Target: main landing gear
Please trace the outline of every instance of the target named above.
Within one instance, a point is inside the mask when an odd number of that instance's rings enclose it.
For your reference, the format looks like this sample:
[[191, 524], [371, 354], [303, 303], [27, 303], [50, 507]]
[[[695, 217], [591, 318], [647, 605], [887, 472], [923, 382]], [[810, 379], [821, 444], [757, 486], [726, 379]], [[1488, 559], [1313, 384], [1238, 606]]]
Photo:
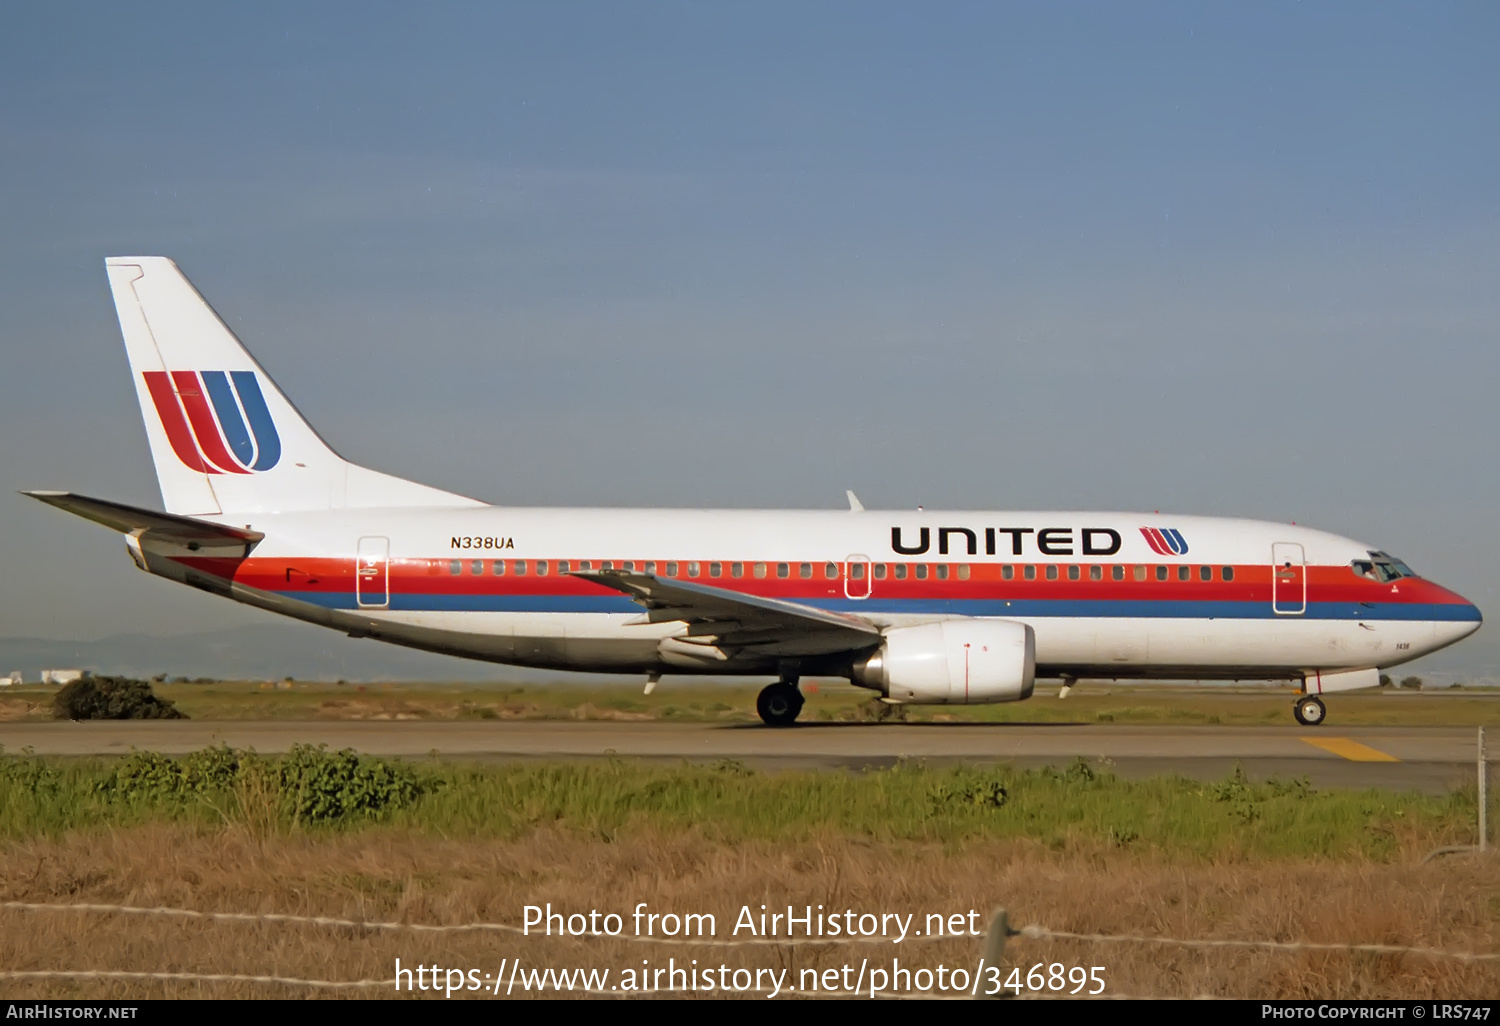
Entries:
[[1321, 724], [1326, 717], [1326, 707], [1320, 698], [1313, 696], [1300, 696], [1293, 707], [1294, 716], [1299, 724], [1306, 726], [1316, 726]]
[[804, 705], [804, 697], [797, 686], [798, 677], [790, 677], [765, 687], [760, 693], [757, 699], [757, 711], [764, 723], [769, 726], [780, 727], [790, 726], [795, 722]]

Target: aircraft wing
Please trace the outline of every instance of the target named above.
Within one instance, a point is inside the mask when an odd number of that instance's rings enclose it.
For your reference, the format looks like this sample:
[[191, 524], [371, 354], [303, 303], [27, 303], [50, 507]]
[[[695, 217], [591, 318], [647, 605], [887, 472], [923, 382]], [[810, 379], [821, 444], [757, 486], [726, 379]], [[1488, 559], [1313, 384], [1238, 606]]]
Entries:
[[768, 655], [820, 655], [864, 649], [878, 644], [882, 636], [879, 628], [857, 616], [828, 611], [803, 604], [751, 595], [697, 583], [623, 570], [572, 571], [569, 575], [624, 593], [646, 609], [633, 623], [640, 624], [682, 621], [689, 625], [687, 638], [752, 655], [758, 651]]
[[125, 534], [150, 532], [152, 537], [188, 544], [223, 544], [229, 541], [253, 546], [265, 537], [261, 532], [214, 523], [184, 516], [159, 512], [61, 491], [27, 491], [22, 493], [46, 503]]

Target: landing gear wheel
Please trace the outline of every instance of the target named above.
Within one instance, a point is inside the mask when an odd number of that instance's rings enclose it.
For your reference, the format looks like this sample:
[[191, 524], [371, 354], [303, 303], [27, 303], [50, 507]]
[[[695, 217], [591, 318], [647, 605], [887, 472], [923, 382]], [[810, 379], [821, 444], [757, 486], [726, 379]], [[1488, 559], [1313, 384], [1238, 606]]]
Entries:
[[1305, 726], [1316, 726], [1321, 724], [1326, 717], [1326, 707], [1320, 698], [1309, 696], [1299, 698], [1293, 707], [1294, 715], [1298, 723]]
[[780, 682], [768, 686], [761, 691], [757, 699], [757, 711], [764, 723], [769, 726], [790, 726], [797, 718], [804, 704], [804, 698], [796, 686], [785, 682]]

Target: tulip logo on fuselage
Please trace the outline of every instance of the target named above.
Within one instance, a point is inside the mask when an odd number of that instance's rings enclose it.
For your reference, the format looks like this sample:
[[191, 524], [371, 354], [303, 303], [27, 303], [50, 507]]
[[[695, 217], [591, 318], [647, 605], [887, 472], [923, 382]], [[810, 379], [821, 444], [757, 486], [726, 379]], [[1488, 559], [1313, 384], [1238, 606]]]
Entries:
[[1146, 527], [1141, 527], [1140, 531], [1154, 552], [1163, 556], [1174, 555], [1179, 556], [1187, 554], [1188, 546], [1181, 533], [1177, 529]]

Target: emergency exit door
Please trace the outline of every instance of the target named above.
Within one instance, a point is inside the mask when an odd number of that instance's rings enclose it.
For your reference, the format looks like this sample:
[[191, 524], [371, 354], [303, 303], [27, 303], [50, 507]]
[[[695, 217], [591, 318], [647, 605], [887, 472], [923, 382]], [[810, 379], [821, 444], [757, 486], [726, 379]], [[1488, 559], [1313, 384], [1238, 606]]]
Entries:
[[869, 598], [872, 590], [871, 573], [871, 564], [868, 556], [861, 554], [852, 554], [847, 557], [844, 578], [844, 590], [847, 598], [861, 600]]
[[382, 536], [365, 536], [358, 540], [355, 581], [357, 605], [361, 608], [389, 608], [389, 539]]

